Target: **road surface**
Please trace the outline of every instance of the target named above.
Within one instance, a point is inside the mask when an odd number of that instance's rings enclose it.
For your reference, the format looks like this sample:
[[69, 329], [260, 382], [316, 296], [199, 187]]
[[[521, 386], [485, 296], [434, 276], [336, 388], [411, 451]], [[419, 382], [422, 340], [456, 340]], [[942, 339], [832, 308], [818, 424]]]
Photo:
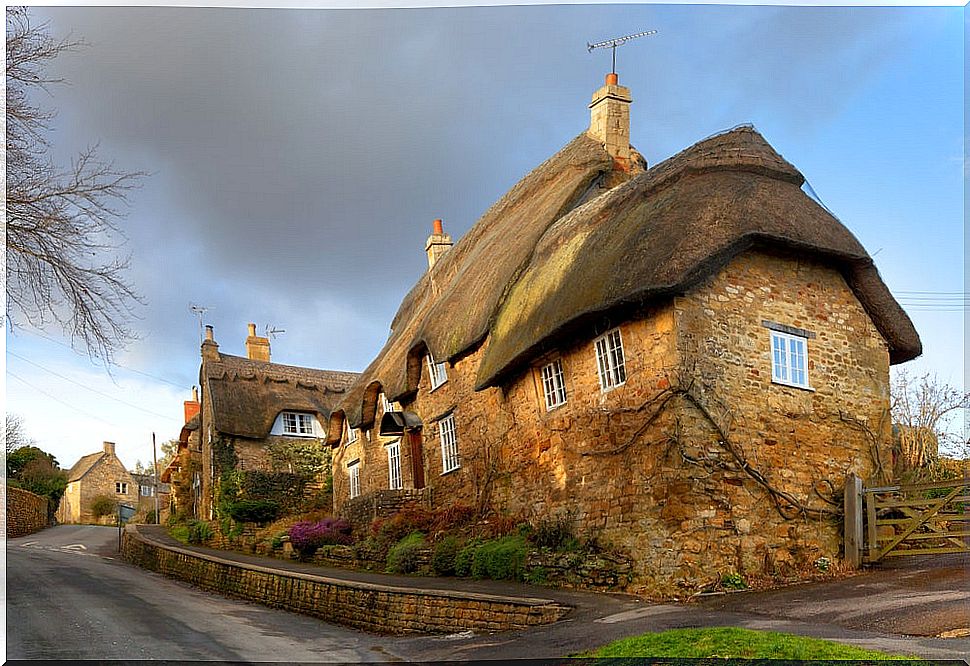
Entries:
[[395, 658], [383, 651], [381, 638], [326, 623], [317, 619], [216, 596], [129, 565], [117, 558], [117, 529], [108, 527], [84, 526], [58, 526], [33, 535], [7, 541], [7, 659], [144, 659], [269, 662], [357, 662], [390, 661]]

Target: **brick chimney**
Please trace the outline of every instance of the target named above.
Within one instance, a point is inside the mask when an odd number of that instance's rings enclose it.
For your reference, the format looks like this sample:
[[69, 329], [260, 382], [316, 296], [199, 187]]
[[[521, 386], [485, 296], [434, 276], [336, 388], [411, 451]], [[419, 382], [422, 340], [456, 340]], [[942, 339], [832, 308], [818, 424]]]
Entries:
[[197, 386], [192, 386], [192, 399], [184, 402], [184, 422], [186, 423], [200, 412], [200, 405]]
[[103, 441], [103, 447], [104, 453], [112, 455], [116, 455], [115, 448], [115, 443], [107, 441]]
[[435, 219], [433, 223], [433, 233], [428, 238], [426, 244], [426, 249], [429, 271], [431, 270], [443, 254], [453, 246], [451, 236], [443, 232], [442, 219]]
[[201, 346], [201, 354], [203, 359], [206, 360], [219, 361], [219, 354], [218, 350], [219, 346], [214, 340], [213, 327], [210, 325], [205, 325], [205, 338]]
[[629, 89], [618, 84], [618, 77], [616, 73], [606, 74], [605, 85], [594, 93], [589, 107], [591, 111], [591, 120], [588, 135], [602, 143], [609, 154], [622, 161], [629, 160], [631, 152], [630, 147], [630, 106], [632, 99]]
[[246, 347], [247, 357], [251, 360], [266, 362], [270, 362], [270, 343], [268, 338], [257, 336], [255, 323], [248, 323], [248, 336], [246, 340]]

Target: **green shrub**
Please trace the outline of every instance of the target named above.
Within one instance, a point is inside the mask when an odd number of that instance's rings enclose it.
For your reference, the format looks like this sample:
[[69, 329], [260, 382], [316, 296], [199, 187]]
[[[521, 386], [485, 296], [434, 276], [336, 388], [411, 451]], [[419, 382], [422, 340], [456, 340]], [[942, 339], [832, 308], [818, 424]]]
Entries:
[[456, 572], [456, 561], [460, 547], [460, 543], [457, 537], [449, 536], [441, 540], [435, 545], [432, 557], [432, 568], [435, 574], [441, 576], [453, 576]]
[[427, 546], [423, 532], [413, 532], [399, 541], [390, 548], [387, 557], [387, 567], [389, 571], [396, 573], [413, 573], [418, 567], [418, 552]]
[[476, 551], [481, 544], [481, 540], [475, 539], [468, 542], [459, 550], [455, 560], [455, 575], [465, 577], [470, 576], [472, 571], [472, 565]]
[[525, 572], [523, 576], [524, 581], [531, 584], [541, 585], [548, 582], [549, 574], [548, 570], [545, 567], [540, 566], [529, 569]]
[[229, 514], [232, 519], [238, 522], [245, 523], [256, 523], [260, 525], [265, 525], [275, 520], [278, 516], [280, 512], [280, 506], [278, 502], [271, 500], [239, 500], [229, 505]]
[[200, 544], [209, 541], [214, 535], [212, 528], [206, 521], [193, 520], [188, 523], [187, 528], [188, 543], [193, 544]]
[[270, 544], [274, 550], [283, 548], [283, 537], [288, 536], [286, 532], [281, 533], [276, 535], [272, 538]]
[[112, 515], [117, 511], [118, 503], [114, 498], [106, 495], [99, 495], [94, 498], [91, 507], [92, 514], [97, 518]]
[[472, 576], [476, 578], [489, 578], [497, 580], [522, 580], [524, 572], [524, 567], [528, 549], [528, 544], [524, 538], [516, 535], [499, 538], [485, 542], [475, 550], [471, 568]]
[[742, 590], [748, 587], [744, 577], [738, 573], [732, 572], [724, 575], [721, 580], [721, 584], [724, 589], [735, 590]]
[[153, 509], [146, 512], [145, 523], [148, 524], [157, 524], [158, 522], [155, 510]]
[[183, 543], [188, 544], [189, 542], [189, 529], [187, 525], [181, 524], [171, 526], [169, 533], [172, 537]]

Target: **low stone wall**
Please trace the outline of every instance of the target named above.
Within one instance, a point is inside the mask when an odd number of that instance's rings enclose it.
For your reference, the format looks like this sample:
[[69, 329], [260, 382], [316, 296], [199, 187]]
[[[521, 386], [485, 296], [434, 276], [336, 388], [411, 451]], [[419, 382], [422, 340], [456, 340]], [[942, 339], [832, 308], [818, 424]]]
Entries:
[[6, 494], [6, 538], [14, 538], [34, 533], [50, 526], [47, 498], [43, 497], [19, 488], [9, 487], [3, 484]]
[[465, 630], [489, 632], [519, 629], [556, 622], [570, 609], [547, 599], [512, 597], [446, 590], [416, 589], [334, 579], [316, 575], [284, 571], [231, 561], [156, 542], [139, 533], [136, 526], [128, 525], [124, 533], [122, 555], [129, 562], [211, 591], [321, 618], [327, 621], [381, 634], [425, 634], [452, 633]]
[[431, 487], [420, 489], [378, 490], [347, 501], [341, 508], [339, 514], [353, 525], [365, 528], [377, 517], [388, 517], [409, 506], [420, 506], [427, 509], [431, 509]]

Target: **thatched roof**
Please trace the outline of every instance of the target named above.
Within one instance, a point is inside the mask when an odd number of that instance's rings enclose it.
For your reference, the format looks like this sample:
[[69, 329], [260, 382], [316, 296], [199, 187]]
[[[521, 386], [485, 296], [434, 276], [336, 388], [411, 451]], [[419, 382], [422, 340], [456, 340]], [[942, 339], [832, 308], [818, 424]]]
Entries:
[[86, 455], [80, 458], [72, 467], [68, 472], [68, 482], [76, 481], [80, 479], [97, 464], [106, 453], [103, 451]]
[[488, 210], [457, 244], [440, 258], [433, 269], [424, 275], [405, 298], [392, 322], [392, 334], [375, 361], [366, 369], [346, 400], [341, 403], [352, 426], [370, 425], [374, 417], [373, 404], [380, 386], [393, 401], [415, 390], [421, 356], [429, 348], [438, 360], [453, 359], [471, 350], [488, 335], [492, 319], [505, 290], [527, 262], [538, 240], [549, 226], [567, 212], [644, 170], [645, 162], [635, 152], [625, 172], [599, 143], [584, 133], [526, 176]]
[[783, 158], [751, 126], [743, 126], [702, 141], [560, 220], [539, 240], [528, 266], [519, 276], [500, 308], [477, 376], [477, 388], [494, 385], [521, 364], [565, 334], [608, 313], [639, 308], [653, 300], [683, 293], [719, 270], [738, 253], [753, 247], [777, 248], [820, 259], [838, 268], [888, 343], [893, 364], [908, 360], [921, 354], [921, 343], [912, 323], [885, 286], [865, 249], [841, 222], [802, 191], [803, 176]]
[[[840, 270], [889, 345], [891, 362], [899, 363], [921, 354], [921, 344], [911, 321], [886, 288], [865, 249], [835, 217], [802, 191], [803, 176], [748, 125], [706, 139], [624, 183], [623, 175], [610, 171], [610, 159], [597, 143], [583, 134], [528, 176], [495, 205], [407, 296], [394, 320], [391, 338], [341, 404], [352, 426], [369, 426], [374, 416], [373, 404], [378, 385], [395, 401], [416, 389], [422, 355], [428, 348], [438, 360], [459, 358], [488, 337], [476, 384], [479, 389], [499, 384], [535, 356], [585, 325], [610, 314], [619, 320], [652, 301], [683, 293], [718, 270], [740, 252], [753, 247], [777, 248], [826, 261]], [[604, 180], [615, 186], [604, 193]]]
[[221, 433], [251, 438], [260, 439], [267, 437], [280, 411], [298, 411], [316, 413], [325, 425], [333, 408], [357, 377], [358, 373], [320, 370], [252, 360], [217, 352], [218, 360], [206, 359], [200, 371], [200, 381], [209, 393], [212, 405], [213, 425]]

